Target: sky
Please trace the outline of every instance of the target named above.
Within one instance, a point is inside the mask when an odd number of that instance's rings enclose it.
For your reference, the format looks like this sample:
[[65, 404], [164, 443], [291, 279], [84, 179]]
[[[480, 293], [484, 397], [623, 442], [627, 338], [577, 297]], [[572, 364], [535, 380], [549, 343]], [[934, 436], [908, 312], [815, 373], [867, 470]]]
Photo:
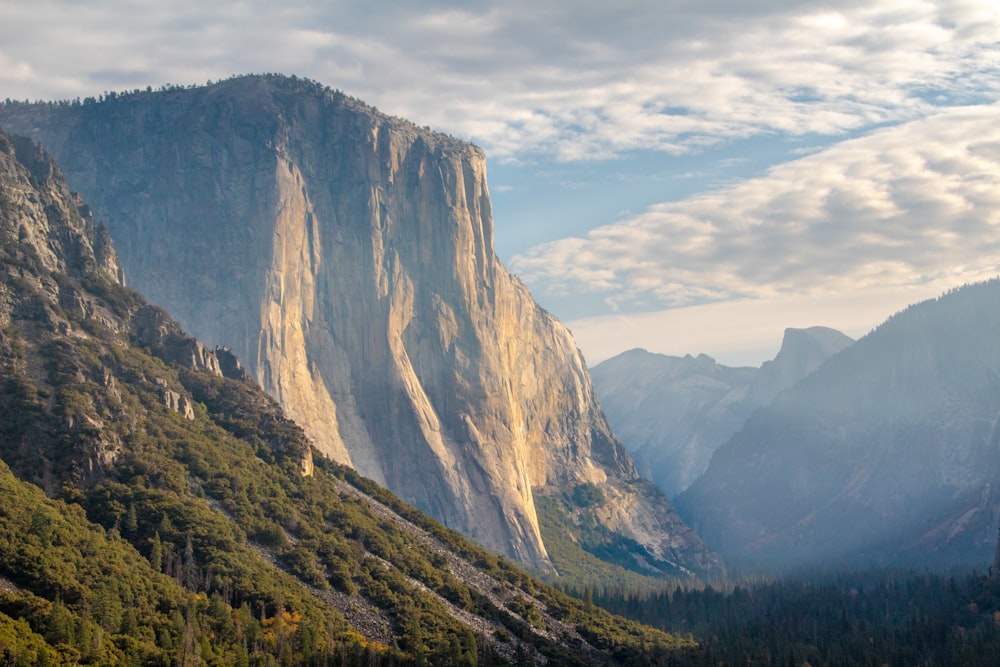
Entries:
[[506, 265], [527, 284], [538, 301], [568, 325], [591, 365], [634, 346], [668, 354], [707, 353], [724, 364], [757, 364], [775, 356], [785, 327], [830, 326], [858, 338], [907, 305], [1000, 272], [1000, 4], [994, 0], [942, 1], [679, 0], [631, 1], [390, 2], [178, 0], [6, 0], [0, 4], [0, 99], [69, 99], [163, 84], [199, 84], [243, 73], [278, 72], [314, 79], [393, 114], [476, 143], [486, 150], [495, 222], [495, 248]]

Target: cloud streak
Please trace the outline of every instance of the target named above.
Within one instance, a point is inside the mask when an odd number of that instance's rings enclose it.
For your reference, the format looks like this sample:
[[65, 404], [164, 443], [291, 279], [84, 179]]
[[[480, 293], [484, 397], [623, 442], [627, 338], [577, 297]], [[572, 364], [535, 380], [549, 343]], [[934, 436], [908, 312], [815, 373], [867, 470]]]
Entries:
[[955, 284], [1000, 272], [1000, 123], [1000, 104], [943, 110], [936, 116], [881, 130], [770, 169], [765, 175], [680, 201], [656, 205], [641, 214], [591, 231], [585, 236], [542, 244], [511, 260], [512, 268], [541, 296], [588, 293], [604, 300], [605, 311], [632, 312], [731, 300], [772, 298], [783, 295], [831, 295], [892, 286], [909, 286], [945, 280]]
[[315, 78], [395, 113], [482, 143], [494, 158], [521, 159], [536, 154], [570, 160], [605, 158], [641, 148], [681, 154], [729, 139], [773, 133], [839, 133], [922, 117], [939, 105], [996, 98], [998, 90], [1000, 14], [989, 2], [797, 2], [775, 3], [690, 2], [558, 3], [550, 0], [491, 3], [348, 3], [192, 2], [152, 3], [121, 0], [98, 3], [14, 0], [0, 7], [0, 87], [13, 97], [71, 97], [147, 83], [192, 83], [250, 71], [283, 71]]
[[[589, 332], [616, 331], [609, 339], [628, 346], [621, 319], [645, 312], [639, 328], [662, 322], [678, 331], [680, 312], [702, 323], [710, 312], [723, 329], [725, 312], [748, 322], [751, 303], [777, 318], [807, 311], [801, 299], [847, 312], [846, 296], [882, 289], [881, 305], [896, 307], [900, 298], [996, 273], [1000, 259], [998, 102], [1000, 98], [1000, 7], [992, 0], [792, 0], [748, 3], [741, 0], [600, 1], [510, 0], [492, 3], [440, 0], [416, 3], [235, 0], [154, 2], [147, 0], [9, 0], [0, 4], [0, 98], [65, 99], [151, 85], [199, 83], [248, 72], [280, 72], [310, 77], [392, 113], [481, 144], [511, 179], [495, 189], [497, 209], [525, 192], [516, 210], [529, 221], [500, 219], [496, 228], [525, 237], [512, 253], [535, 241], [576, 234], [523, 252], [511, 265], [556, 315], [592, 316], [573, 323], [586, 350]], [[658, 204], [582, 235], [580, 230], [615, 219], [615, 211], [634, 210], [704, 187], [714, 188], [678, 201]], [[785, 159], [792, 143], [801, 145], [800, 159], [763, 170]], [[750, 178], [719, 188], [713, 175]], [[686, 172], [695, 185], [671, 190]], [[617, 184], [612, 172], [642, 176]]]

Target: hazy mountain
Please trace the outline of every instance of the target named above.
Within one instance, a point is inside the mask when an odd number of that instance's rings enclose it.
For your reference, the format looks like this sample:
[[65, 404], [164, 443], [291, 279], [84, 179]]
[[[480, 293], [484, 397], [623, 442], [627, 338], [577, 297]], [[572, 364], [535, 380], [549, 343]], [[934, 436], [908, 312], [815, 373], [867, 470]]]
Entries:
[[651, 479], [671, 497], [684, 490], [705, 470], [714, 451], [740, 429], [753, 410], [769, 403], [778, 393], [806, 376], [833, 354], [851, 343], [852, 339], [835, 330], [823, 327], [812, 327], [807, 329], [786, 329], [779, 354], [760, 368], [723, 366], [707, 355], [677, 357], [636, 350], [626, 351], [591, 368], [595, 389], [609, 422], [633, 457], [640, 474]]
[[632, 455], [640, 474], [652, 480], [669, 495], [675, 495], [684, 489], [704, 470], [713, 451], [741, 426], [746, 417], [747, 394], [757, 369], [725, 367], [706, 355], [679, 357], [656, 354], [637, 349], [624, 352], [591, 368], [595, 388], [610, 425]]
[[845, 350], [752, 417], [732, 439], [717, 450], [705, 474], [677, 499], [678, 506], [709, 542], [738, 561], [766, 566], [878, 560], [896, 563], [971, 561], [983, 566], [989, 563], [995, 546], [998, 511], [996, 484], [1000, 470], [1000, 282], [995, 280], [958, 289], [936, 299], [909, 307]]
[[0, 495], [0, 657], [4, 664], [280, 664], [411, 665], [434, 664], [631, 664], [640, 653], [651, 657], [690, 644], [567, 598], [424, 516], [353, 471], [316, 458], [305, 435], [249, 377], [229, 350], [210, 350], [186, 334], [165, 313], [122, 285], [122, 274], [106, 232], [95, 226], [83, 201], [69, 191], [53, 163], [30, 142], [0, 135]]
[[[536, 495], [553, 497], [583, 525], [594, 521], [639, 548], [635, 555], [668, 570], [709, 570], [719, 565], [652, 484], [640, 482], [630, 458], [603, 419], [583, 361], [567, 329], [537, 305], [495, 256], [484, 154], [476, 147], [382, 114], [342, 94], [303, 80], [252, 75], [205, 87], [107, 96], [103, 101], [80, 104], [8, 104], [0, 108], [0, 124], [40, 140], [60, 161], [72, 186], [81, 191], [109, 227], [130, 282], [205, 342], [234, 348], [250, 372], [305, 430], [321, 452], [384, 484], [414, 505], [497, 551], [544, 568], [550, 564], [538, 527]], [[577, 487], [600, 486], [602, 502], [581, 508], [568, 501]]]
[[764, 362], [755, 376], [747, 397], [754, 408], [769, 405], [780, 392], [794, 385], [818, 368], [830, 357], [852, 344], [854, 340], [841, 332], [827, 327], [816, 326], [803, 329], [789, 328], [785, 330], [780, 350], [774, 359]]

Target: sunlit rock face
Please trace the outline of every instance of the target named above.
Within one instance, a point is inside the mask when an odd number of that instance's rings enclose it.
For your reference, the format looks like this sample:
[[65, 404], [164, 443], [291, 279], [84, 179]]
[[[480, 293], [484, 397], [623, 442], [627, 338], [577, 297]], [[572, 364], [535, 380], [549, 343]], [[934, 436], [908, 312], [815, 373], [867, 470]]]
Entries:
[[[84, 275], [99, 272], [113, 282], [124, 285], [124, 276], [106, 228], [95, 224], [90, 209], [77, 194], [68, 189], [58, 166], [44, 150], [23, 136], [9, 136], [0, 130], [0, 239], [4, 244], [18, 242], [30, 246], [41, 267], [48, 271]], [[62, 297], [85, 311], [88, 306], [82, 294]], [[12, 264], [4, 269], [10, 275], [18, 274], [18, 268]], [[45, 287], [55, 299], [58, 295], [57, 287]], [[22, 276], [24, 280], [34, 280], [33, 276]]]
[[678, 509], [710, 544], [738, 563], [785, 567], [831, 563], [954, 564], [988, 566], [993, 553], [1000, 500], [997, 491], [1000, 468], [1000, 285], [996, 280], [963, 288], [904, 310], [828, 361], [815, 372], [751, 417], [743, 428], [716, 452], [705, 474], [677, 499]]
[[634, 466], [601, 414], [583, 361], [568, 330], [535, 303], [523, 285], [503, 267], [493, 252], [493, 225], [483, 152], [474, 146], [385, 115], [339, 93], [302, 80], [259, 75], [200, 88], [133, 94], [86, 105], [7, 105], [0, 113], [0, 123], [38, 138], [59, 158], [73, 187], [81, 191], [109, 225], [131, 285], [175, 315], [189, 331], [208, 344], [232, 347], [250, 372], [306, 430], [323, 454], [353, 466], [440, 520], [500, 552], [541, 567], [548, 566], [532, 495], [588, 482], [606, 487], [609, 506], [622, 508], [638, 501], [644, 511], [614, 513], [613, 530], [634, 538], [665, 559], [681, 560], [694, 568], [717, 563], [669, 506], [634, 489]]
[[[78, 323], [85, 320], [116, 331], [127, 330], [127, 323], [115, 316], [102, 300], [80, 283], [123, 284], [123, 275], [106, 229], [95, 225], [83, 199], [69, 190], [56, 163], [29, 139], [0, 132], [0, 354], [4, 379], [0, 383], [0, 411], [3, 421], [0, 444], [4, 467], [11, 466], [54, 495], [57, 488], [55, 471], [72, 471], [79, 483], [88, 484], [115, 463], [121, 444], [117, 434], [104, 431], [102, 418], [84, 396], [47, 393], [53, 378], [66, 377], [79, 382], [86, 381], [75, 362], [74, 342], [91, 337]], [[114, 377], [106, 370], [92, 381], [113, 396], [118, 393]], [[47, 420], [18, 400], [29, 395], [33, 405], [49, 407], [56, 417]], [[28, 345], [45, 348], [50, 354], [44, 361], [29, 358], [24, 352]], [[52, 436], [52, 431], [61, 432], [68, 442]], [[35, 387], [46, 387], [44, 394]]]
[[781, 392], [807, 376], [831, 356], [853, 342], [851, 338], [833, 329], [818, 326], [804, 329], [786, 328], [778, 356], [759, 367], [728, 367], [705, 355], [679, 357], [650, 353], [640, 349], [624, 352], [595, 366], [591, 371], [596, 392], [612, 427], [632, 456], [641, 475], [653, 480], [671, 497], [683, 491], [706, 469], [714, 451], [739, 430], [753, 411], [768, 404]]

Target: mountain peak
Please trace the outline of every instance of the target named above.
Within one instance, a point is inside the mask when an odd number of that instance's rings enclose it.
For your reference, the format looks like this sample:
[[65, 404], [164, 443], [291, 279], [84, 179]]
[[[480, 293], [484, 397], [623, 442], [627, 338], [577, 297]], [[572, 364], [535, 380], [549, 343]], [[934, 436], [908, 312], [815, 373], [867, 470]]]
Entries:
[[829, 354], [833, 354], [853, 342], [851, 338], [833, 328], [822, 326], [814, 326], [806, 328], [785, 328], [782, 344], [782, 352], [787, 347], [791, 348], [806, 345], [814, 345], [825, 349]]
[[597, 403], [585, 364], [568, 329], [536, 304], [524, 286], [506, 270], [493, 251], [493, 221], [483, 152], [474, 146], [388, 116], [319, 84], [278, 75], [239, 77], [209, 86], [111, 96], [87, 105], [0, 105], [0, 123], [31, 133], [58, 157], [68, 178], [107, 221], [124, 266], [136, 288], [178, 318], [185, 328], [210, 346], [230, 346], [250, 373], [300, 423], [322, 453], [385, 485], [414, 505], [493, 549], [542, 568], [551, 567], [535, 507], [536, 496], [565, 497], [582, 483], [601, 486], [607, 507], [586, 509], [614, 532], [644, 545], [658, 560], [710, 564], [716, 561], [665, 503], [638, 490], [633, 462], [608, 426]]
[[999, 504], [994, 488], [998, 470], [1000, 387], [995, 369], [1000, 367], [1000, 344], [995, 333], [1000, 325], [1000, 280], [960, 288], [939, 298], [912, 305], [836, 355], [758, 412], [717, 453], [705, 474], [679, 498], [684, 513], [733, 558], [764, 565], [808, 565], [833, 562], [910, 561], [989, 559], [993, 553]]
[[853, 343], [852, 339], [836, 329], [820, 326], [814, 326], [807, 328], [786, 328], [780, 349], [775, 359], [763, 363], [750, 391], [753, 401], [758, 405], [767, 405], [781, 392], [808, 375], [815, 370], [830, 357]]
[[671, 496], [681, 493], [705, 470], [714, 451], [739, 429], [754, 410], [769, 403], [783, 390], [805, 377], [829, 357], [850, 343], [851, 339], [838, 331], [825, 327], [811, 327], [806, 329], [790, 328], [785, 330], [781, 349], [774, 360], [766, 362], [761, 369], [726, 367], [705, 354], [676, 357], [652, 354], [641, 350], [630, 350], [605, 361], [592, 369], [595, 386], [606, 414], [633, 457], [640, 473], [653, 480]]

